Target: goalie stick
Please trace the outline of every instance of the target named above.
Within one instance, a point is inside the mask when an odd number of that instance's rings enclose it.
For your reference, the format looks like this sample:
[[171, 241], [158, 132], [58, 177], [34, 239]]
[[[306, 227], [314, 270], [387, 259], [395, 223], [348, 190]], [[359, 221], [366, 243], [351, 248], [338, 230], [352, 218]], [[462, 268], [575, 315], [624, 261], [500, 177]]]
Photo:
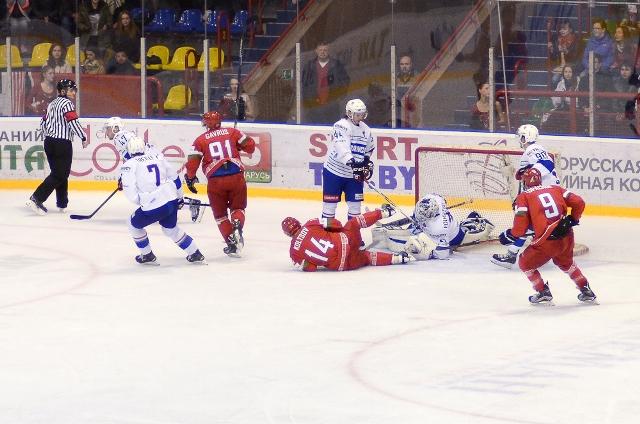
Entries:
[[91, 214], [87, 215], [83, 215], [73, 214], [69, 215], [70, 219], [80, 220], [84, 220], [92, 218], [119, 190], [120, 189], [116, 188]]

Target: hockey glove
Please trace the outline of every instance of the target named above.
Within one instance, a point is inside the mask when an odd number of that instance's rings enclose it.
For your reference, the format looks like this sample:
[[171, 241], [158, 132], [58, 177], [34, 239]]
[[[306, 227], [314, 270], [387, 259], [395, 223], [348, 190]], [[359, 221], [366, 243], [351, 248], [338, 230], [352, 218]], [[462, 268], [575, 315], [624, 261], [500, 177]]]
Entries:
[[365, 159], [363, 165], [363, 173], [364, 181], [368, 181], [371, 178], [373, 174], [374, 165], [372, 161], [370, 160], [368, 156], [365, 156]]
[[502, 245], [509, 245], [514, 243], [517, 239], [517, 238], [513, 236], [511, 230], [507, 229], [499, 235], [499, 240]]
[[123, 190], [122, 177], [120, 177], [118, 178], [117, 187], [120, 192], [121, 191]]
[[200, 213], [201, 201], [197, 199], [190, 199], [189, 210], [190, 208], [192, 222], [196, 222], [198, 220]]
[[530, 168], [532, 167], [532, 165], [528, 165], [522, 168], [521, 168], [517, 171], [515, 176], [517, 180], [521, 180], [524, 173], [525, 172]]
[[365, 171], [364, 162], [355, 162], [355, 159], [351, 159], [345, 164], [349, 165], [352, 169], [354, 179], [359, 182], [364, 182], [365, 180]]
[[185, 173], [184, 177], [185, 183], [187, 187], [191, 193], [197, 194], [197, 190], [195, 187], [195, 183], [199, 183], [198, 177], [194, 176], [193, 178], [189, 178], [187, 174]]
[[554, 230], [549, 238], [549, 239], [554, 240], [564, 238], [570, 232], [572, 227], [577, 225], [580, 223], [574, 219], [570, 214], [561, 219], [559, 223]]
[[380, 208], [381, 212], [382, 218], [387, 218], [394, 214], [396, 211], [390, 204], [384, 203], [386, 204], [382, 204]]

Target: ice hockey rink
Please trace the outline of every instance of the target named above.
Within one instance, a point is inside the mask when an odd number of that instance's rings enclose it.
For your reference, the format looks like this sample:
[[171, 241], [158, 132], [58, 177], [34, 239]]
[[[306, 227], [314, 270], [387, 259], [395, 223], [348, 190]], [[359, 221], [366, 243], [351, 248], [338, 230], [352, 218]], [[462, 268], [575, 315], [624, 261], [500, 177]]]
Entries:
[[[403, 266], [369, 267], [357, 271], [304, 273], [292, 267], [288, 255], [289, 240], [279, 229], [282, 218], [291, 214], [302, 221], [319, 215], [321, 202], [249, 198], [243, 258], [227, 258], [210, 210], [200, 223], [192, 223], [187, 209], [180, 212], [180, 225], [193, 237], [208, 260], [208, 266], [188, 264], [182, 252], [153, 225], [148, 234], [161, 266], [140, 266], [133, 259], [137, 252], [124, 222], [133, 208], [119, 193], [90, 221], [74, 221], [55, 211], [41, 218], [24, 207], [29, 191], [1, 190], [0, 297], [0, 424], [255, 424], [580, 423], [637, 423], [640, 412], [640, 307], [638, 239], [640, 219], [583, 216], [576, 239], [590, 248], [589, 254], [577, 258], [601, 305], [581, 305], [570, 279], [550, 264], [541, 269], [554, 294], [555, 306], [530, 306], [526, 298], [533, 292], [523, 273], [501, 269], [489, 262], [490, 254], [504, 250], [498, 245], [486, 245], [455, 253], [451, 260], [419, 262]], [[88, 214], [108, 196], [106, 192], [70, 192], [70, 213]], [[54, 206], [54, 195], [45, 205]]]

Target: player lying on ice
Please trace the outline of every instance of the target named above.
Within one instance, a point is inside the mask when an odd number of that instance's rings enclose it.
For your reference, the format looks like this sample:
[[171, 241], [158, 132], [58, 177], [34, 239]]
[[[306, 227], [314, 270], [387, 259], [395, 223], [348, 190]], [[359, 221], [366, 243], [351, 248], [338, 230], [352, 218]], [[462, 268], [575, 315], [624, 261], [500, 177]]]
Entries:
[[476, 212], [471, 212], [467, 218], [459, 223], [452, 215], [447, 207], [445, 199], [436, 194], [427, 194], [416, 203], [413, 215], [409, 218], [400, 216], [393, 221], [381, 224], [373, 228], [372, 233], [373, 241], [372, 246], [385, 248], [395, 252], [407, 252], [418, 260], [439, 259], [447, 259], [452, 251], [460, 245], [466, 245], [489, 239], [491, 232], [495, 226]]
[[[585, 202], [581, 197], [557, 185], [542, 186], [541, 172], [535, 168], [530, 168], [523, 173], [522, 178], [526, 190], [518, 195], [515, 201], [515, 215], [512, 229], [507, 230], [500, 234], [500, 242], [504, 245], [511, 244], [524, 235], [528, 228], [532, 227], [535, 233], [532, 242], [519, 256], [518, 265], [532, 284], [537, 293], [528, 298], [531, 303], [551, 302], [552, 296], [548, 284], [544, 282], [538, 269], [550, 260], [571, 278], [580, 292], [577, 297], [581, 301], [594, 301], [596, 296], [590, 288], [587, 280], [573, 259], [574, 236], [572, 227], [578, 224], [585, 207]], [[570, 206], [572, 213], [566, 214]]]
[[292, 238], [290, 248], [290, 257], [296, 265], [301, 265], [302, 271], [315, 271], [321, 266], [331, 270], [342, 271], [352, 270], [368, 265], [381, 266], [407, 263], [414, 258], [405, 252], [401, 252], [394, 254], [364, 250], [360, 250], [362, 240], [360, 230], [370, 226], [380, 219], [388, 217], [395, 211], [390, 205], [384, 205], [382, 209], [378, 209], [353, 217], [343, 226], [336, 218], [318, 218], [307, 221], [303, 226], [296, 218], [288, 217], [282, 221], [282, 228], [285, 234]]

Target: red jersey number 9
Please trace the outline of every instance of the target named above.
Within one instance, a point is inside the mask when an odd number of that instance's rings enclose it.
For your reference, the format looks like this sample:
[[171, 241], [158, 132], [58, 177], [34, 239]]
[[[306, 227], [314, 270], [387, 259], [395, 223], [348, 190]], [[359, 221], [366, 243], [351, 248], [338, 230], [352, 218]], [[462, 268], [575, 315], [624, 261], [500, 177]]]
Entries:
[[232, 149], [229, 139], [222, 141], [213, 141], [208, 144], [209, 152], [212, 158], [218, 160], [228, 158], [232, 158]]
[[544, 209], [545, 215], [548, 218], [553, 218], [559, 215], [559, 210], [551, 194], [547, 193], [541, 193], [538, 197]]

